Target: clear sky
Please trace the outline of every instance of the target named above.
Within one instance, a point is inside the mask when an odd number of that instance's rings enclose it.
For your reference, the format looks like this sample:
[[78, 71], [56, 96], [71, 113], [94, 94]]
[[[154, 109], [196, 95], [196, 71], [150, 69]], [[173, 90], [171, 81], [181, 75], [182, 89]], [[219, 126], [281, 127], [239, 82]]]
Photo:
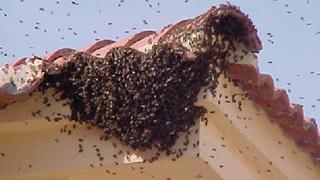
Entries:
[[[211, 6], [220, 4], [227, 1], [209, 0], [171, 0], [123, 0], [77, 0], [73, 1], [67, 0], [0, 0], [0, 66], [20, 58], [34, 54], [39, 56], [63, 47], [76, 48], [86, 47], [97, 39], [120, 39], [143, 30], [159, 30], [165, 25], [196, 16], [208, 10]], [[229, 0], [250, 16], [256, 26], [264, 48], [258, 55], [260, 72], [273, 75], [277, 87], [287, 89], [292, 102], [302, 104], [307, 116], [316, 118], [320, 125], [320, 65], [318, 53], [320, 52], [320, 1], [316, 0]], [[146, 20], [149, 24], [144, 24], [142, 20]], [[270, 32], [273, 37], [268, 36]]]

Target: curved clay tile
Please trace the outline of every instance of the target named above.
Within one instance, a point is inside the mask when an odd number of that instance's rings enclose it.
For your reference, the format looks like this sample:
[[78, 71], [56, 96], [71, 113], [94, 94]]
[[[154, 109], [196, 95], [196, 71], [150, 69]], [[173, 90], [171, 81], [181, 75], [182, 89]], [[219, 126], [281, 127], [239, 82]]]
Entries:
[[88, 47], [83, 49], [82, 51], [84, 51], [86, 53], [90, 54], [97, 50], [98, 49], [102, 48], [103, 47], [111, 44], [115, 42], [115, 41], [107, 39], [105, 40], [101, 40]]
[[22, 58], [18, 60], [13, 64], [11, 65], [14, 67], [18, 66], [24, 63], [26, 62], [24, 61], [28, 58], [24, 57], [26, 58]]
[[152, 33], [148, 36], [147, 36], [131, 45], [130, 47], [135, 49], [139, 49], [146, 46], [151, 45], [158, 42], [163, 36], [171, 30], [180, 25], [185, 23], [186, 22], [190, 20], [184, 20], [179, 22], [178, 23], [169, 25], [165, 27], [158, 33]]
[[57, 50], [47, 55], [42, 59], [44, 59], [50, 62], [53, 61], [58, 58], [64, 56], [75, 52], [76, 50], [69, 48], [64, 48]]
[[134, 49], [138, 49], [137, 50], [142, 47], [144, 47], [150, 45], [155, 42], [154, 38], [156, 35], [154, 34], [150, 34], [152, 35], [147, 36], [131, 45], [130, 47]]
[[113, 43], [109, 45], [103, 47], [91, 53], [91, 55], [101, 58], [104, 58], [106, 55], [110, 50], [111, 49], [115, 47], [129, 47], [136, 42], [152, 34], [156, 34], [155, 33], [154, 31], [143, 31], [141, 32], [136, 34], [120, 41]]
[[128, 47], [129, 47], [133, 45], [135, 43], [146, 37], [157, 33], [154, 31], [142, 31], [142, 32], [135, 34], [132, 38], [128, 39], [127, 43], [123, 46]]
[[141, 47], [145, 47], [153, 44], [158, 42], [161, 37], [168, 32], [171, 28], [175, 26], [177, 24], [171, 25], [173, 24], [169, 25], [165, 27], [158, 33], [151, 33], [147, 36], [131, 45], [130, 47], [136, 49], [140, 49]]
[[174, 34], [176, 30], [182, 29], [182, 27], [186, 25], [193, 20], [189, 19], [186, 19], [172, 25], [171, 25], [165, 29], [164, 28], [163, 32], [159, 34], [159, 37], [157, 37], [159, 41], [163, 41], [166, 37], [172, 35], [170, 34]]
[[65, 58], [63, 57], [64, 56], [60, 57], [54, 60], [54, 64], [58, 66], [62, 66], [65, 62]]
[[171, 25], [168, 25], [165, 27], [158, 33], [156, 35], [154, 38], [154, 41], [158, 42], [161, 37], [165, 34], [171, 29], [174, 27], [174, 24], [169, 24]]
[[127, 42], [129, 40], [125, 39], [124, 40], [118, 41], [114, 43], [107, 45], [96, 50], [91, 53], [92, 56], [95, 56], [100, 58], [104, 58], [109, 50], [115, 47], [119, 47], [124, 46]]

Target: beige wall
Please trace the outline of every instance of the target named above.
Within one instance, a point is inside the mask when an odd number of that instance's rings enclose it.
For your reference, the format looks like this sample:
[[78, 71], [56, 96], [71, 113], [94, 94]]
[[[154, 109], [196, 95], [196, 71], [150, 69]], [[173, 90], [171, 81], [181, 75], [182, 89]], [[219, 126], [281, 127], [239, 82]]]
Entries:
[[[57, 102], [50, 98], [51, 106], [47, 107], [42, 104], [43, 97], [51, 97], [53, 91], [51, 90], [44, 95], [40, 93], [36, 93], [30, 98], [24, 101], [9, 106], [4, 110], [0, 111], [0, 152], [5, 153], [5, 157], [0, 158], [0, 176], [13, 176], [27, 174], [35, 174], [42, 173], [49, 174], [61, 172], [65, 175], [76, 173], [82, 169], [95, 169], [90, 166], [91, 163], [94, 167], [101, 167], [100, 162], [103, 167], [110, 167], [117, 168], [116, 161], [121, 166], [127, 164], [131, 164], [136, 162], [142, 166], [149, 166], [142, 163], [142, 159], [148, 159], [156, 153], [155, 151], [137, 152], [127, 147], [122, 146], [117, 140], [113, 139], [106, 141], [101, 141], [100, 138], [102, 134], [101, 130], [94, 128], [89, 130], [86, 126], [77, 124], [76, 128], [73, 130], [73, 123], [66, 120], [58, 122], [47, 122], [44, 117], [49, 115], [52, 119], [57, 115], [51, 115], [59, 113], [68, 114], [69, 110], [66, 106], [62, 106], [63, 102]], [[198, 147], [192, 147], [199, 140], [199, 136], [195, 132], [199, 127], [198, 122], [190, 131], [190, 142], [187, 148], [184, 152], [184, 157], [188, 159], [187, 162], [192, 161], [198, 161], [204, 163], [195, 157], [199, 151]], [[175, 146], [175, 150], [186, 148], [183, 144], [185, 135], [182, 134]], [[171, 162], [174, 156], [168, 157], [163, 154], [160, 156], [161, 162]], [[81, 143], [83, 147], [83, 152], [79, 154], [79, 138], [84, 139]], [[104, 160], [100, 161], [97, 155], [96, 148], [99, 148], [101, 154]], [[32, 117], [32, 113], [41, 110], [41, 116]], [[60, 132], [65, 126], [67, 130], [71, 130], [71, 134]], [[189, 175], [197, 172], [197, 167], [189, 167], [196, 170], [189, 172]], [[207, 174], [214, 174], [210, 170]], [[120, 167], [119, 171], [125, 170]], [[118, 154], [120, 150], [124, 153]], [[117, 154], [116, 158], [112, 155]], [[117, 144], [115, 148], [113, 144]], [[28, 167], [31, 163], [32, 167]]]
[[[51, 95], [52, 90], [44, 95], [37, 93], [27, 100], [9, 106], [4, 110], [0, 111], [0, 152], [5, 153], [5, 157], [0, 157], [0, 177], [27, 177], [31, 178], [55, 177], [65, 179], [75, 177], [97, 176], [97, 178], [106, 175], [105, 169], [114, 169], [117, 173], [116, 177], [123, 179], [134, 177], [147, 179], [148, 175], [158, 178], [167, 175], [178, 178], [187, 177], [203, 176], [209, 179], [220, 177], [224, 179], [232, 179], [240, 177], [246, 179], [318, 179], [320, 175], [319, 167], [314, 167], [307, 155], [299, 150], [293, 142], [285, 137], [277, 126], [269, 121], [263, 112], [257, 109], [252, 102], [247, 99], [243, 100], [242, 112], [238, 110], [237, 104], [227, 103], [218, 96], [214, 99], [209, 92], [205, 100], [201, 91], [198, 103], [204, 105], [208, 110], [208, 127], [202, 122], [193, 127], [191, 135], [191, 141], [182, 158], [174, 162], [169, 157], [162, 155], [159, 161], [152, 164], [140, 162], [143, 159], [149, 157], [155, 152], [150, 151], [142, 153], [134, 151], [121, 145], [115, 140], [103, 141], [99, 140], [102, 132], [97, 129], [88, 130], [85, 126], [77, 125], [76, 129], [71, 128], [73, 123], [64, 120], [59, 122], [47, 122], [43, 117], [56, 112], [69, 113], [67, 108], [62, 106], [62, 102], [53, 102], [49, 108], [42, 105], [42, 97]], [[221, 87], [225, 80], [221, 78], [218, 93], [225, 95], [236, 92], [242, 93], [240, 89], [233, 87], [229, 84], [227, 90]], [[142, 166], [146, 169], [150, 168], [146, 174], [133, 173], [127, 169], [132, 166]], [[99, 148], [101, 153], [104, 158], [103, 167], [100, 167], [94, 144]], [[83, 153], [78, 153], [79, 138], [83, 138]], [[35, 112], [41, 108], [42, 117], [33, 117], [31, 112]], [[70, 135], [59, 131], [65, 126], [72, 131]], [[175, 147], [176, 149], [183, 148], [183, 138], [181, 138]], [[125, 153], [114, 158], [112, 154], [116, 154], [121, 150]], [[130, 156], [132, 162], [128, 162], [124, 156]], [[194, 147], [198, 140], [200, 140], [199, 146]], [[112, 143], [117, 143], [116, 149]], [[200, 158], [197, 158], [197, 153], [200, 153]], [[216, 103], [221, 100], [220, 106]], [[119, 167], [114, 163], [119, 162]], [[198, 128], [199, 134], [195, 133]], [[32, 167], [28, 168], [30, 163]]]

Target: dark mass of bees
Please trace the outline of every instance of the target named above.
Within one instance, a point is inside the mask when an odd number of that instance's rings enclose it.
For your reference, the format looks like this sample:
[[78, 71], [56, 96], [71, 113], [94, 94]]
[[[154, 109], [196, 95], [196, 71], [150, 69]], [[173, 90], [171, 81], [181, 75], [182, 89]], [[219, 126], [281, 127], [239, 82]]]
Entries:
[[[61, 98], [66, 98], [70, 100], [71, 120], [102, 128], [107, 139], [113, 137], [134, 149], [143, 151], [154, 147], [169, 154], [172, 146], [182, 132], [187, 132], [194, 122], [206, 113], [206, 109], [195, 105], [196, 99], [201, 87], [208, 86], [213, 91], [217, 84], [216, 78], [222, 73], [223, 63], [226, 56], [226, 51], [222, 52], [215, 43], [208, 43], [207, 51], [200, 54], [190, 59], [186, 54], [187, 49], [179, 45], [166, 42], [156, 45], [146, 54], [130, 48], [121, 47], [115, 48], [108, 52], [105, 58], [97, 58], [84, 53], [78, 52], [66, 57], [67, 63], [61, 68], [61, 72], [57, 75], [45, 74], [45, 80], [42, 85], [43, 90], [52, 87], [62, 93]], [[205, 34], [212, 36], [211, 31]]]
[[195, 106], [196, 96], [203, 84], [208, 71], [204, 71], [207, 67], [205, 60], [187, 61], [180, 54], [164, 46], [154, 47], [151, 53], [145, 55], [132, 49], [126, 48], [118, 48], [114, 49], [107, 55], [106, 59], [99, 59], [81, 53], [73, 54], [70, 58], [70, 62], [61, 70], [61, 74], [57, 75], [47, 75], [46, 82], [42, 85], [53, 86], [63, 93], [61, 98], [69, 98], [71, 101], [70, 106], [72, 114], [71, 119], [98, 127], [102, 129], [107, 137], [116, 137], [123, 143], [130, 146], [135, 149], [144, 150], [150, 148], [154, 145], [160, 150], [166, 150], [172, 146], [177, 138], [179, 132], [187, 131], [194, 124], [196, 120], [206, 112], [205, 108]]

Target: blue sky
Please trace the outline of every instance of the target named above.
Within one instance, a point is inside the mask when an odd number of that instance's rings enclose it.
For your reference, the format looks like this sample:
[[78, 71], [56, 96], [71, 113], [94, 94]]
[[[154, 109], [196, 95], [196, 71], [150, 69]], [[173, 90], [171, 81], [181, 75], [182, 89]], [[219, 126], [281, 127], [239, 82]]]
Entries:
[[[143, 30], [159, 30], [165, 25], [198, 15], [206, 11], [213, 5], [217, 5], [227, 1], [207, 0], [189, 0], [186, 4], [185, 0], [126, 0], [122, 3], [118, 0], [75, 0], [79, 5], [74, 4], [69, 0], [21, 0], [0, 0], [0, 65], [12, 62], [17, 59], [35, 54], [39, 56], [63, 47], [78, 48], [84, 47], [92, 43], [97, 39], [120, 39]], [[290, 91], [289, 95], [292, 102], [302, 104], [305, 110], [305, 115], [316, 118], [320, 125], [320, 65], [318, 53], [320, 52], [320, 30], [320, 1], [312, 1], [302, 0], [298, 1], [274, 0], [229, 0], [234, 4], [240, 6], [241, 10], [249, 15], [258, 29], [258, 33], [263, 43], [264, 49], [258, 54], [260, 71], [272, 75], [274, 79], [280, 79], [274, 82], [277, 87], [286, 89]], [[266, 33], [271, 33], [274, 37], [269, 37]], [[147, 25], [143, 23], [143, 19], [147, 21]], [[273, 45], [268, 39], [274, 42]]]

